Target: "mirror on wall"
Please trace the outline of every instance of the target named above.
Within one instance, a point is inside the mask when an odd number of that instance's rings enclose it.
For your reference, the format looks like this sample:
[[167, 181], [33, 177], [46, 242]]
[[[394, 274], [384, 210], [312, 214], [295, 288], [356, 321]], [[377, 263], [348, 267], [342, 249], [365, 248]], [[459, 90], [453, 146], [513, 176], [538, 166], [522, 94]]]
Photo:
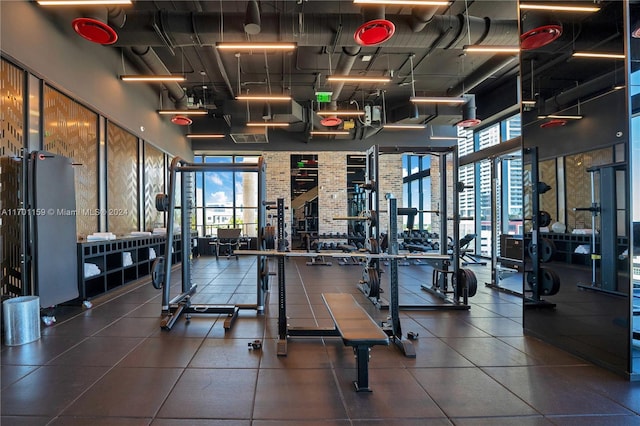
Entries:
[[318, 229], [318, 156], [314, 154], [292, 154], [290, 162], [291, 186], [292, 230], [292, 242], [294, 248], [309, 249], [311, 241], [317, 237]]
[[[365, 182], [366, 160], [366, 155], [362, 154], [360, 155], [347, 155], [347, 216], [354, 217], [363, 215], [367, 207], [367, 195], [363, 187]], [[366, 234], [365, 229], [366, 224], [364, 220], [349, 220], [348, 226], [349, 243], [354, 245], [358, 248], [363, 248]]]
[[630, 343], [629, 215], [629, 184], [626, 149], [629, 117], [626, 106], [624, 61], [624, 2], [599, 2], [589, 11], [557, 11], [557, 2], [534, 2], [538, 5], [548, 6], [548, 10], [526, 8], [533, 2], [520, 1], [521, 37], [521, 76], [524, 216], [526, 271], [522, 285], [526, 295], [523, 322], [525, 332], [618, 373], [628, 374], [633, 356]]
[[[630, 185], [632, 194], [640, 190], [640, 149], [640, 9], [640, 4], [634, 2], [629, 4], [629, 28], [627, 41], [630, 58], [628, 62], [630, 67], [627, 82], [627, 94], [630, 98], [630, 135], [629, 139], [630, 145]], [[630, 206], [631, 214], [631, 231], [633, 243], [631, 249], [633, 262], [631, 270], [632, 286], [632, 356], [631, 365], [633, 374], [637, 377], [640, 373], [640, 197], [632, 197], [632, 202]]]

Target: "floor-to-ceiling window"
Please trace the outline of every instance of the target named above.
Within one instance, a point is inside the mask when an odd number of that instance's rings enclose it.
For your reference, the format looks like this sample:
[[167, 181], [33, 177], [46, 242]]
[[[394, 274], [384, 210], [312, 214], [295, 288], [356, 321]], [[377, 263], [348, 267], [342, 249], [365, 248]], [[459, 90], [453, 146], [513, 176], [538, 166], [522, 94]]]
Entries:
[[[403, 207], [411, 207], [416, 208], [419, 212], [414, 222], [414, 228], [432, 232], [432, 213], [429, 211], [436, 210], [432, 208], [431, 197], [431, 155], [403, 155]], [[406, 229], [409, 217], [403, 215], [403, 228]]]
[[[257, 236], [258, 201], [257, 196], [258, 177], [255, 172], [215, 171], [195, 172], [195, 204], [194, 208], [195, 226], [198, 236], [215, 236], [218, 228], [242, 228], [242, 235]], [[257, 157], [251, 156], [196, 156], [193, 162], [209, 164], [257, 162]]]

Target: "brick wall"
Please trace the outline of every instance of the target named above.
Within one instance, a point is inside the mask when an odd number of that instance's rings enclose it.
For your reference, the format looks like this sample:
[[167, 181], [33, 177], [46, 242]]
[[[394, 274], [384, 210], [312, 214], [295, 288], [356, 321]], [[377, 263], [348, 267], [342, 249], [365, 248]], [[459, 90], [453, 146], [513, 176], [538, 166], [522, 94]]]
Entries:
[[[332, 218], [347, 215], [347, 173], [347, 155], [358, 155], [362, 152], [341, 152], [318, 152], [318, 159], [319, 170], [318, 175], [319, 189], [318, 194], [319, 234], [340, 233], [347, 233], [349, 222]], [[276, 201], [278, 197], [284, 198], [286, 207], [290, 205], [291, 199], [290, 166], [290, 156], [298, 154], [310, 154], [306, 152], [278, 152], [270, 151], [263, 154], [266, 164], [266, 197], [268, 201]], [[385, 154], [380, 157], [379, 164], [379, 193], [381, 210], [387, 211], [387, 202], [384, 197], [386, 193], [392, 193], [398, 200], [398, 206], [402, 207], [402, 154]], [[380, 230], [385, 232], [388, 227], [388, 217], [386, 213], [381, 213]], [[285, 217], [287, 225], [292, 223], [291, 210], [285, 210]], [[268, 217], [266, 222], [276, 225], [274, 218]], [[291, 233], [291, 227], [287, 226], [287, 232]], [[267, 215], [276, 213], [271, 210]], [[341, 240], [332, 240], [336, 242]]]

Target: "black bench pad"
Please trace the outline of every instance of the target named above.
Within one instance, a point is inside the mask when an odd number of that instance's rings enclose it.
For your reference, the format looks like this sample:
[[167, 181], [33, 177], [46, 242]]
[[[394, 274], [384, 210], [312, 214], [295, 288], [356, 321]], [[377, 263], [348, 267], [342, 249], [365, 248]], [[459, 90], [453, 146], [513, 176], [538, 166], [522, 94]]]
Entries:
[[368, 314], [357, 302], [351, 294], [345, 293], [323, 293], [322, 296], [333, 320], [343, 339], [344, 344], [348, 346], [366, 345], [368, 346], [389, 344], [389, 337], [373, 320]]
[[322, 296], [336, 327], [342, 338], [344, 345], [353, 347], [356, 356], [357, 370], [357, 379], [354, 383], [357, 392], [370, 392], [368, 377], [369, 350], [372, 345], [389, 345], [389, 337], [357, 302], [351, 294], [345, 293], [323, 293]]

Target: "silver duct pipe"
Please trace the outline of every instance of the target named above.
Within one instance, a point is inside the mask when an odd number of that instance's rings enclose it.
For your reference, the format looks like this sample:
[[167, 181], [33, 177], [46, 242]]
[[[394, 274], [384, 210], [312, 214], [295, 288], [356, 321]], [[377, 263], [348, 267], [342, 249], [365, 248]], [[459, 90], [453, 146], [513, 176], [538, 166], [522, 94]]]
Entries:
[[447, 95], [454, 97], [460, 96], [467, 92], [468, 92], [504, 68], [512, 64], [518, 65], [518, 56], [516, 55], [489, 61], [477, 70], [465, 80], [447, 91]]
[[[444, 39], [440, 40], [439, 47], [460, 49], [467, 44], [502, 45], [516, 44], [518, 40], [518, 24], [516, 20], [492, 20], [488, 18], [466, 17], [462, 15], [434, 15], [422, 31], [414, 32], [411, 23], [411, 17], [406, 15], [386, 16], [387, 20], [393, 21], [396, 28], [394, 36], [385, 43], [385, 47], [399, 47], [409, 49], [425, 49], [445, 34]], [[128, 11], [125, 24], [118, 31], [118, 39], [113, 46], [119, 47], [132, 46], [169, 46], [174, 48], [197, 45], [214, 45], [220, 41], [221, 15], [214, 12], [198, 12], [194, 13], [171, 11]], [[286, 40], [296, 42], [301, 46], [330, 46], [334, 44], [345, 46], [356, 46], [353, 35], [363, 21], [360, 14], [339, 15], [335, 14], [312, 15], [305, 20], [305, 32], [303, 38], [298, 34], [296, 25], [282, 24], [286, 19], [274, 14], [262, 14], [260, 27], [278, 30], [261, 33], [261, 41], [270, 42]], [[246, 41], [246, 34], [244, 28], [245, 14], [224, 14], [224, 41]], [[339, 24], [343, 27], [338, 40], [334, 40]]]
[[608, 90], [612, 90], [616, 82], [616, 75], [620, 72], [612, 71], [577, 86], [545, 100], [540, 100], [539, 105], [541, 105], [541, 114], [550, 114], [576, 105], [579, 101], [602, 93]]
[[[149, 68], [153, 73], [163, 75], [171, 74], [164, 64], [151, 47], [147, 47], [134, 46], [131, 49]], [[187, 105], [187, 97], [179, 83], [175, 82], [174, 83], [166, 82], [164, 84], [168, 91], [170, 99], [175, 103], [176, 109], [186, 109]]]
[[423, 30], [427, 24], [431, 21], [435, 14], [438, 9], [438, 6], [433, 6], [431, 7], [415, 7], [412, 9], [411, 20], [411, 29], [415, 32], [419, 32]]

